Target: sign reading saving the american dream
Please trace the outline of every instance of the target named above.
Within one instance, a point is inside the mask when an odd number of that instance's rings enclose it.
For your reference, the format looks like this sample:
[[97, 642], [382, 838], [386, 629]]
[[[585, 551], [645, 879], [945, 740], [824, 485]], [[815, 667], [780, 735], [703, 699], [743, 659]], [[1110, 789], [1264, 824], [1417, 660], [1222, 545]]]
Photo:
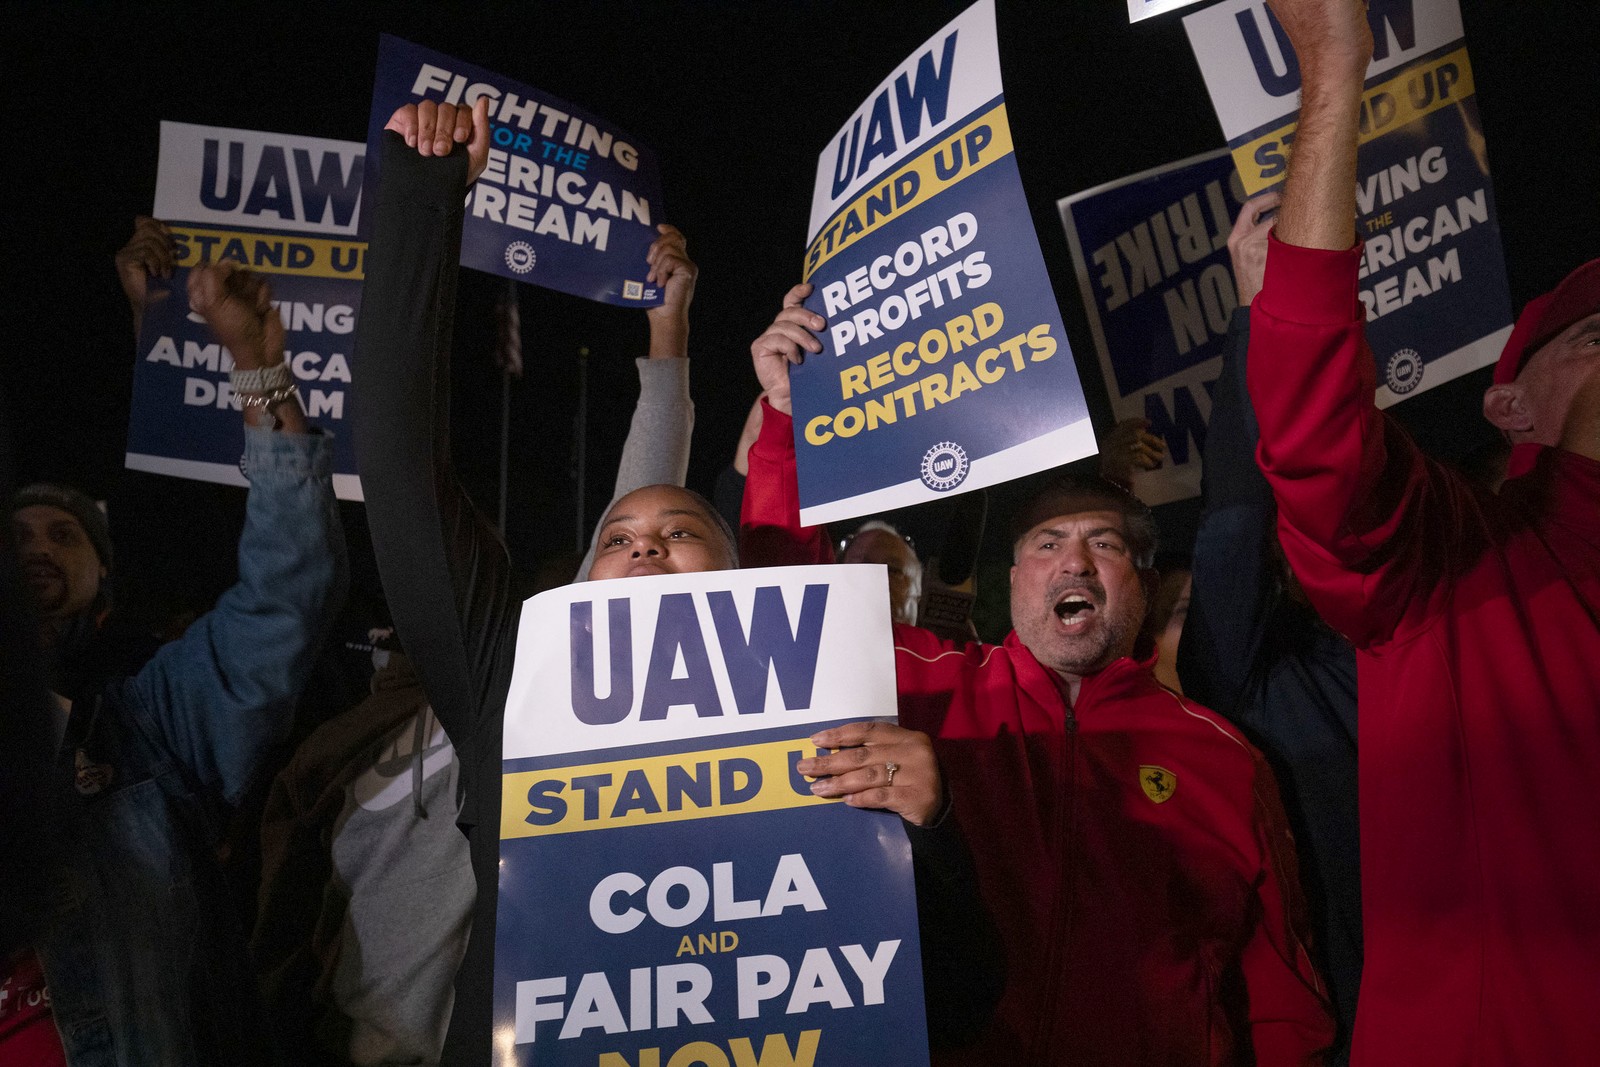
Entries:
[[806, 739], [829, 725], [896, 717], [893, 648], [882, 567], [835, 566], [663, 575], [583, 583], [543, 593], [524, 604], [504, 725], [499, 897], [495, 938], [493, 1063], [653, 1067], [673, 1064], [892, 1065], [928, 1062], [910, 848], [898, 817], [815, 797], [794, 765], [817, 752]]
[[1102, 371], [1116, 419], [1145, 418], [1168, 447], [1163, 467], [1140, 475], [1140, 496], [1152, 505], [1199, 495], [1202, 454], [1210, 410], [1210, 390], [1218, 375], [1229, 322], [1238, 300], [1226, 243], [1244, 196], [1229, 152], [1220, 150], [1123, 178], [1058, 201]]
[[[1374, 0], [1367, 6], [1375, 47], [1360, 105], [1356, 231], [1364, 243], [1359, 291], [1377, 371], [1377, 404], [1382, 407], [1495, 361], [1509, 334], [1512, 314], [1486, 150], [1457, 0]], [[1289, 40], [1263, 0], [1228, 0], [1185, 17], [1184, 22], [1246, 193], [1252, 195], [1282, 182], [1295, 137], [1300, 71]]]
[[1087, 410], [1017, 170], [1002, 92], [992, 0], [981, 0], [932, 37], [890, 75], [845, 124], [819, 158], [803, 274], [816, 287], [805, 306], [826, 318], [822, 351], [791, 371], [802, 522], [813, 524], [898, 508], [950, 493], [980, 488], [1081, 458], [1096, 451]]
[[308, 416], [333, 434], [335, 491], [341, 499], [362, 499], [349, 420], [350, 358], [364, 272], [365, 244], [358, 239], [364, 147], [359, 143], [163, 121], [154, 215], [170, 224], [176, 249], [174, 277], [150, 280], [151, 301], [141, 322], [125, 464], [132, 469], [242, 486], [240, 402], [228, 382], [233, 358], [187, 304], [188, 269], [201, 263], [231, 258], [266, 276], [285, 331], [285, 353]]
[[487, 97], [492, 138], [487, 168], [467, 192], [460, 264], [468, 267], [606, 303], [636, 307], [658, 306], [664, 294], [646, 281], [646, 253], [663, 218], [658, 157], [633, 136], [588, 111], [516, 81], [390, 35], [382, 35], [367, 140], [371, 162], [366, 180], [369, 188], [377, 181], [382, 131], [397, 107], [426, 100], [469, 106]]

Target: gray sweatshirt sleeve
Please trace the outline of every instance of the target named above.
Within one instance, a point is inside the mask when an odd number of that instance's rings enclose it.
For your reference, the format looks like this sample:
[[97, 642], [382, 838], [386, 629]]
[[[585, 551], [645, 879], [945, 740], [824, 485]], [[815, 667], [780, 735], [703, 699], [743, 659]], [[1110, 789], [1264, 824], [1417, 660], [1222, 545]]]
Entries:
[[[624, 495], [644, 486], [659, 484], [683, 485], [686, 479], [694, 417], [693, 403], [689, 391], [689, 360], [685, 358], [647, 359], [636, 359], [642, 386], [619, 464], [614, 491], [608, 508]], [[576, 575], [575, 581], [586, 581], [596, 553], [597, 528], [592, 534], [589, 549]]]

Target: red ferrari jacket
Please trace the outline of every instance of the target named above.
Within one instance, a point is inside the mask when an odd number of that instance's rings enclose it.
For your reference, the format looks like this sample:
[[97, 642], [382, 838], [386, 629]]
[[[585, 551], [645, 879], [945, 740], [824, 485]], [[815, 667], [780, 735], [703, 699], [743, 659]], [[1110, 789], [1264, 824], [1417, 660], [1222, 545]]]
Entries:
[[[1002, 934], [1007, 954], [1007, 987], [993, 1023], [978, 1046], [946, 1061], [973, 1064], [1189, 1065], [1318, 1063], [1334, 1032], [1323, 991], [1303, 945], [1304, 917], [1292, 844], [1272, 777], [1262, 758], [1225, 720], [1158, 685], [1147, 661], [1124, 658], [1083, 681], [1076, 705], [1070, 708], [1054, 676], [1011, 634], [1002, 646], [949, 643], [914, 627], [895, 627], [901, 723], [932, 735], [957, 818], [974, 855], [984, 899]], [[748, 565], [832, 561], [822, 531], [799, 529], [790, 418], [768, 409], [750, 461], [743, 520]]]
[[1488, 495], [1427, 458], [1373, 403], [1376, 376], [1357, 295], [1359, 249], [1332, 253], [1298, 248], [1272, 240], [1264, 289], [1253, 303], [1247, 378], [1260, 425], [1258, 459], [1278, 499], [1283, 549], [1320, 613], [1358, 647], [1361, 837], [1366, 963], [1357, 1014], [1353, 1062], [1371, 1065], [1524, 1065], [1593, 1062], [1600, 1025], [1600, 813], [1594, 786], [1600, 771], [1600, 465], [1565, 450], [1544, 449], [1532, 471]]

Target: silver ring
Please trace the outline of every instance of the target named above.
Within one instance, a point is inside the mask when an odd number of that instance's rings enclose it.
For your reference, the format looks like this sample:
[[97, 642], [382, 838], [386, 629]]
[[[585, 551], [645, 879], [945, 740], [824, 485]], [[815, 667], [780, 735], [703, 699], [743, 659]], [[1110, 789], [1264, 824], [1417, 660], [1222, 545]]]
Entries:
[[900, 769], [900, 765], [892, 761], [885, 762], [886, 777], [886, 784], [892, 786], [896, 772]]

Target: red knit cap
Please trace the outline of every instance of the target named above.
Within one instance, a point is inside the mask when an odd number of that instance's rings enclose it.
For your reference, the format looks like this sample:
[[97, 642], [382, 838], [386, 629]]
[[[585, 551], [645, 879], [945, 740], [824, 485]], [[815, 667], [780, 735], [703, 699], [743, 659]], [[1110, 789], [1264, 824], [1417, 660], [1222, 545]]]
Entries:
[[1573, 324], [1600, 311], [1600, 259], [1594, 259], [1574, 270], [1552, 291], [1530, 301], [1519, 317], [1496, 366], [1493, 378], [1494, 384], [1507, 384], [1513, 381], [1535, 352]]

